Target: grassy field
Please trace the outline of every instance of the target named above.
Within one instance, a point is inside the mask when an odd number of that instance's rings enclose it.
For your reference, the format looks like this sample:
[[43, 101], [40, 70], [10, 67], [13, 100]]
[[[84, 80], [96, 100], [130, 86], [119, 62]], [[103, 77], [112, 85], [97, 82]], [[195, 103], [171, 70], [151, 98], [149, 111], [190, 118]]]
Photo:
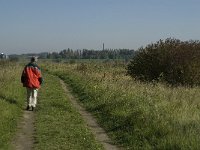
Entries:
[[[199, 102], [200, 92], [200, 87], [189, 88], [185, 87], [171, 87], [157, 83], [146, 84], [135, 81], [125, 75], [125, 71], [123, 63], [111, 62], [105, 62], [91, 63], [84, 62], [80, 63], [49, 63], [41, 65], [45, 80], [39, 92], [38, 106], [36, 110], [35, 135], [35, 149], [102, 149], [102, 146], [96, 142], [93, 136], [84, 123], [80, 116], [69, 102], [67, 96], [62, 89], [58, 78], [49, 74], [57, 75], [70, 85], [73, 91], [78, 97], [85, 107], [97, 117], [99, 123], [106, 130], [110, 137], [114, 140], [116, 144], [121, 145], [127, 149], [199, 149], [200, 145], [199, 143], [200, 137], [199, 133], [200, 129], [200, 106]], [[9, 149], [11, 140], [15, 133], [17, 124], [21, 117], [25, 107], [26, 92], [20, 82], [20, 77], [23, 66], [17, 63], [5, 62], [0, 62], [0, 104], [0, 115], [1, 119], [0, 128], [0, 149]]]
[[178, 87], [174, 88], [157, 83], [147, 84], [142, 83], [133, 80], [129, 77], [125, 75], [125, 69], [118, 64], [114, 63], [104, 64], [100, 63], [98, 64], [94, 63], [70, 64], [49, 64], [44, 66], [48, 72], [55, 74], [67, 82], [72, 88], [86, 108], [96, 116], [101, 126], [105, 128], [108, 133], [116, 143], [122, 145], [127, 149], [199, 149], [200, 145], [199, 141], [200, 137], [199, 133], [200, 129], [200, 107], [199, 103], [200, 91], [199, 87], [190, 88], [184, 87]]
[[25, 98], [24, 100], [25, 91], [22, 87], [20, 79], [22, 67], [20, 65], [12, 63], [5, 61], [0, 61], [0, 112], [0, 119], [1, 117], [0, 126], [0, 149], [4, 150], [9, 149], [11, 140], [16, 131], [17, 123], [22, 114], [24, 108], [24, 104]]

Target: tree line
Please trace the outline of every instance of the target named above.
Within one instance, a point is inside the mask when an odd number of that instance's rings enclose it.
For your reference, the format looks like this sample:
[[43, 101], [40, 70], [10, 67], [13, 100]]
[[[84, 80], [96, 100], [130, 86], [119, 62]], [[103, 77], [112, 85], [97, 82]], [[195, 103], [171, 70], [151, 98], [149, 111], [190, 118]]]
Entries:
[[135, 51], [134, 50], [126, 49], [117, 49], [99, 50], [90, 50], [86, 49], [80, 50], [74, 50], [67, 48], [69, 49], [65, 49], [59, 52], [57, 52], [47, 53], [46, 58], [52, 59], [56, 59], [60, 58], [65, 59], [129, 59], [133, 57], [135, 53]]

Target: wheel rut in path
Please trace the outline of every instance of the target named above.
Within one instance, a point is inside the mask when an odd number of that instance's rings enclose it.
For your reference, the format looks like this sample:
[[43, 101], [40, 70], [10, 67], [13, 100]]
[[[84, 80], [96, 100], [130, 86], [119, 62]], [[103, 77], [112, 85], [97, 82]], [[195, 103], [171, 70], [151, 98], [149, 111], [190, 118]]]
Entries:
[[17, 130], [17, 132], [12, 142], [12, 148], [15, 150], [32, 150], [35, 141], [34, 140], [34, 126], [35, 118], [34, 113], [33, 111], [29, 111], [25, 110], [22, 118], [20, 119], [22, 119], [18, 125]]
[[60, 79], [60, 82], [64, 90], [67, 94], [69, 98], [70, 101], [73, 105], [78, 111], [80, 113], [84, 120], [87, 124], [87, 125], [91, 130], [93, 134], [94, 135], [96, 140], [100, 142], [104, 147], [107, 150], [118, 150], [123, 148], [116, 147], [118, 146], [111, 144], [113, 143], [106, 133], [104, 129], [99, 126], [95, 118], [87, 111], [77, 102], [75, 98], [68, 89], [66, 84], [65, 84], [63, 80]]

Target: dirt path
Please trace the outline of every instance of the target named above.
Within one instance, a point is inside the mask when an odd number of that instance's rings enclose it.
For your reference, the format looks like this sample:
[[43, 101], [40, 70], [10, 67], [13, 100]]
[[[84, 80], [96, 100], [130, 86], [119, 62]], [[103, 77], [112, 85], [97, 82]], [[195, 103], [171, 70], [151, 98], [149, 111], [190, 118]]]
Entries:
[[94, 117], [88, 112], [79, 104], [78, 104], [76, 100], [72, 95], [71, 93], [66, 86], [67, 85], [63, 82], [65, 81], [60, 80], [60, 82], [64, 90], [67, 94], [69, 97], [69, 99], [74, 106], [82, 116], [86, 123], [93, 133], [96, 139], [97, 140], [103, 145], [106, 150], [119, 150], [120, 148], [112, 144], [113, 143], [110, 138], [109, 138], [104, 130], [104, 129], [101, 128], [97, 123]]
[[[12, 148], [15, 150], [31, 150], [33, 149], [34, 141], [34, 131], [35, 113], [32, 111], [27, 111], [25, 110], [22, 118], [20, 119], [22, 119], [18, 125], [17, 133], [13, 139], [12, 144]], [[78, 104], [76, 100], [66, 86], [66, 85], [61, 79], [60, 82], [64, 90], [69, 97], [69, 99], [74, 106], [82, 116], [86, 123], [93, 133], [96, 139], [97, 140], [103, 145], [106, 150], [117, 150], [122, 149], [112, 144], [113, 143], [104, 130], [98, 125], [96, 121], [91, 114], [86, 111], [80, 104]]]
[[34, 120], [35, 122], [34, 112], [32, 111], [26, 111], [25, 109], [22, 119], [18, 125], [18, 126], [17, 132], [13, 140], [12, 144], [12, 148], [15, 150], [31, 150], [33, 149], [34, 141]]

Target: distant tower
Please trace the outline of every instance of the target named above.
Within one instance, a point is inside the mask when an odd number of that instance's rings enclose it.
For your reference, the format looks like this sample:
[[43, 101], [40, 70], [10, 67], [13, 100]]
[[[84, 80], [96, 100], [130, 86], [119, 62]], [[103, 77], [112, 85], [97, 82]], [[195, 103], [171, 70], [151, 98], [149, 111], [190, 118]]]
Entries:
[[103, 51], [104, 49], [104, 42], [103, 44]]

